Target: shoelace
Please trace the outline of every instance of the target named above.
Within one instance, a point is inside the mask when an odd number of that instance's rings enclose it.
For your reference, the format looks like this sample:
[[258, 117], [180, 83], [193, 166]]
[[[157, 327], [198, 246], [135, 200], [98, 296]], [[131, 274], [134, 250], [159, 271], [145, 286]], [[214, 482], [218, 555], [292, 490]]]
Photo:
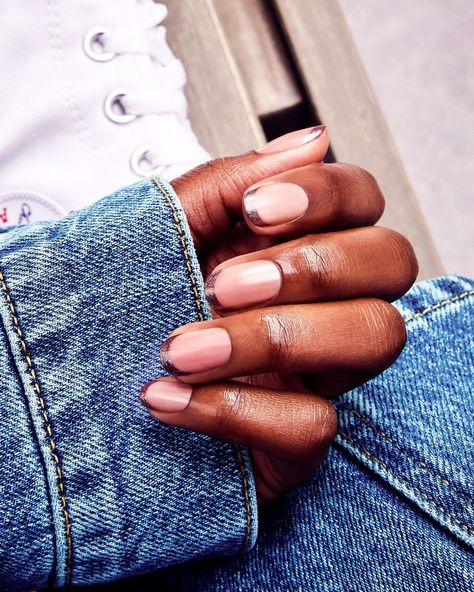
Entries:
[[[155, 67], [157, 86], [160, 92], [151, 94], [131, 92], [125, 88], [113, 89], [104, 100], [104, 110], [107, 117], [112, 121], [119, 124], [127, 124], [140, 117], [148, 115], [175, 114], [186, 131], [188, 126], [186, 101], [183, 90], [186, 80], [186, 76], [182, 63], [173, 54], [166, 41], [166, 28], [160, 24], [167, 18], [168, 11], [165, 5], [156, 3], [151, 0], [137, 0], [139, 4], [139, 25], [135, 27], [120, 28], [113, 30], [103, 27], [95, 27], [85, 35], [83, 44], [85, 52], [91, 59], [101, 62], [109, 61], [123, 54], [138, 53], [148, 55]], [[178, 164], [175, 156], [171, 159], [164, 150], [160, 150], [158, 146], [141, 146], [135, 150], [130, 159], [130, 167], [138, 176], [147, 176], [153, 173], [161, 174], [167, 166], [192, 163], [193, 158], [183, 146], [182, 159]]]

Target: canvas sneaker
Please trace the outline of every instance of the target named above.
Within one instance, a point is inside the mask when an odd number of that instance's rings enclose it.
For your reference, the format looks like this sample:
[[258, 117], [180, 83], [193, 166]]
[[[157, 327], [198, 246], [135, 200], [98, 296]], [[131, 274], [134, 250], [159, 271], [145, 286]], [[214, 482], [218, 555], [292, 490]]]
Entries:
[[0, 228], [8, 226], [61, 217], [67, 212], [83, 207], [118, 188], [155, 173], [171, 179], [209, 159], [209, 155], [199, 144], [191, 128], [183, 89], [186, 77], [182, 64], [169, 48], [163, 23], [167, 15], [167, 7], [152, 0], [16, 0], [0, 1], [2, 17], [0, 43]]

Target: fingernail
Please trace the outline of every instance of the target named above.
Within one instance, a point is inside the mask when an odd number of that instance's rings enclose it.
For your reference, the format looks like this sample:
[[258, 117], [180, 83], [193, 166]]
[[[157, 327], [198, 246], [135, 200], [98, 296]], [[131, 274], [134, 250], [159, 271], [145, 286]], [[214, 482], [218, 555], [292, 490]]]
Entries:
[[263, 226], [284, 224], [293, 222], [302, 216], [308, 208], [309, 204], [308, 196], [302, 187], [293, 183], [271, 183], [248, 190], [244, 195], [243, 200], [244, 208], [249, 219], [255, 226]]
[[178, 334], [169, 338], [161, 345], [160, 354], [164, 369], [173, 374], [187, 374], [207, 371], [222, 366], [230, 359], [232, 348], [230, 337], [227, 331], [221, 328], [210, 328]]
[[211, 305], [215, 308], [232, 309], [243, 308], [268, 301], [276, 297], [281, 289], [282, 281], [282, 275], [279, 267], [274, 262], [262, 260], [239, 264], [222, 269], [210, 275], [206, 283], [206, 295]]
[[324, 131], [326, 126], [322, 126], [311, 127], [288, 133], [271, 141], [264, 146], [256, 150], [258, 153], [275, 153], [284, 151], [299, 147], [321, 136]]
[[140, 399], [145, 406], [153, 411], [170, 413], [182, 411], [187, 407], [190, 401], [192, 393], [192, 386], [187, 384], [182, 383], [171, 377], [169, 377], [148, 383], [142, 390], [140, 394]]

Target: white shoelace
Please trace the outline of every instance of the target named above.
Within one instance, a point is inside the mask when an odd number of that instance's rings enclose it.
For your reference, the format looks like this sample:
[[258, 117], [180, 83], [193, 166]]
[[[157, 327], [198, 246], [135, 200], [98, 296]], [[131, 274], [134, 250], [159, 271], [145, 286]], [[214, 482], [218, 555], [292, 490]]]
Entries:
[[[84, 50], [89, 57], [97, 61], [107, 62], [124, 54], [137, 53], [148, 55], [155, 67], [156, 79], [158, 93], [142, 93], [132, 92], [124, 88], [112, 90], [106, 98], [104, 104], [105, 113], [109, 119], [118, 124], [127, 124], [137, 118], [152, 115], [175, 114], [188, 134], [187, 107], [183, 89], [186, 82], [186, 75], [182, 64], [173, 54], [166, 41], [166, 28], [161, 24], [168, 15], [167, 6], [148, 0], [138, 0], [139, 22], [136, 27], [119, 28], [112, 30], [101, 27], [92, 28], [84, 37]], [[190, 147], [183, 146], [180, 162], [176, 162], [176, 156], [167, 158], [166, 151], [156, 146], [143, 146], [134, 151], [130, 160], [131, 169], [139, 176], [147, 176], [152, 173], [160, 173], [168, 166], [192, 163], [195, 159], [191, 146], [196, 144], [190, 136]]]

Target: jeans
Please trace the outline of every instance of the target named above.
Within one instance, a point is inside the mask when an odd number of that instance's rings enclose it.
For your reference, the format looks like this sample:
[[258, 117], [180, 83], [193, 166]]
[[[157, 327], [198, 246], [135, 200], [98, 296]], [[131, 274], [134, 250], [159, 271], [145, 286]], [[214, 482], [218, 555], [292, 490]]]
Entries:
[[202, 279], [184, 214], [170, 186], [163, 180], [149, 180], [121, 190], [57, 222], [40, 223], [7, 231], [0, 239], [0, 458], [0, 590], [23, 590], [52, 585], [101, 583], [200, 557], [235, 555], [254, 542], [257, 527], [254, 483], [246, 449], [160, 424], [139, 404], [139, 392], [144, 383], [165, 373], [158, 356], [159, 346], [174, 327], [209, 316]]
[[254, 549], [236, 558], [192, 563], [110, 586], [93, 588], [94, 592], [170, 590], [186, 592], [471, 592], [474, 584], [474, 507], [472, 477], [474, 464], [473, 435], [474, 282], [463, 278], [445, 277], [418, 284], [396, 304], [406, 319], [408, 337], [407, 346], [396, 363], [377, 378], [336, 400], [339, 419], [339, 433], [326, 459], [310, 480], [282, 499], [260, 509], [259, 532]]
[[418, 285], [397, 304], [407, 320], [408, 345], [396, 364], [382, 375], [338, 400], [339, 435], [324, 464], [304, 486], [258, 512], [250, 462], [246, 449], [158, 423], [139, 404], [138, 391], [147, 380], [165, 374], [158, 357], [158, 346], [175, 326], [209, 317], [199, 268], [184, 213], [169, 184], [157, 178], [121, 190], [59, 222], [41, 223], [8, 231], [0, 238], [0, 455], [0, 590], [20, 590], [69, 584], [97, 584], [159, 570], [112, 587], [240, 592], [245, 590], [400, 591], [468, 590], [472, 579], [474, 526], [471, 484], [473, 431], [472, 360], [474, 282], [458, 278], [442, 278]]
[[324, 463], [309, 481], [282, 500], [261, 510], [258, 541], [252, 551], [238, 559], [205, 565], [189, 565], [181, 574], [182, 589], [200, 592], [308, 592], [466, 592], [474, 590], [474, 506], [473, 491], [474, 449], [474, 313], [474, 282], [462, 278], [446, 277], [418, 284], [396, 304], [406, 319], [408, 338], [407, 346], [395, 364], [380, 376], [340, 398], [337, 403], [339, 422], [338, 436]]

